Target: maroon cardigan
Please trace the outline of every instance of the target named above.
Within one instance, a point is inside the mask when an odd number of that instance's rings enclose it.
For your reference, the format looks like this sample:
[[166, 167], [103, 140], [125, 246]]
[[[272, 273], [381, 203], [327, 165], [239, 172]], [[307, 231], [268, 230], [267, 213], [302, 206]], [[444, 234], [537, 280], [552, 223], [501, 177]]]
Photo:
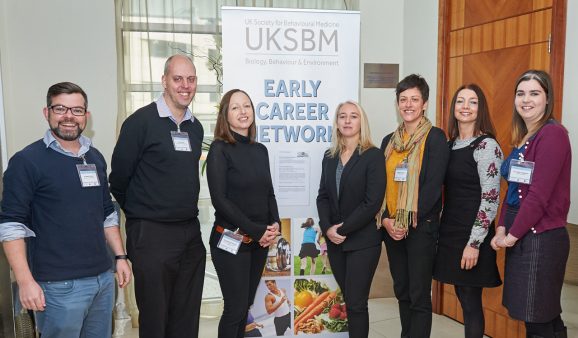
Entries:
[[[524, 153], [525, 160], [535, 162], [534, 170], [531, 185], [519, 184], [520, 202], [520, 208], [509, 233], [518, 238], [522, 238], [531, 228], [534, 233], [539, 233], [566, 226], [570, 203], [571, 150], [568, 132], [561, 124], [555, 122], [544, 125], [526, 144], [527, 148]], [[504, 220], [506, 207], [503, 205], [498, 224], [504, 227]]]

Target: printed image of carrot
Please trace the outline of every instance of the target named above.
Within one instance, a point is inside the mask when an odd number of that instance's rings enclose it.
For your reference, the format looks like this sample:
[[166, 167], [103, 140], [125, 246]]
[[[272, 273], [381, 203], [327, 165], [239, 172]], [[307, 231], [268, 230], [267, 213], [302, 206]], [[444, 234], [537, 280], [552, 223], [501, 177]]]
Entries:
[[330, 292], [331, 291], [325, 291], [313, 300], [313, 302], [302, 311], [299, 315], [299, 316], [295, 318], [294, 322], [300, 321], [301, 316], [302, 317], [310, 311], [316, 306], [323, 301], [329, 296]]
[[314, 305], [307, 308], [306, 312], [299, 316], [295, 322], [294, 326], [296, 331], [299, 324], [307, 321], [322, 313], [323, 311], [330, 303], [336, 296], [336, 292], [330, 292], [323, 300], [319, 302]]
[[330, 303], [336, 296], [338, 294], [334, 291], [329, 292], [325, 292], [317, 298], [324, 297], [324, 298], [318, 301], [314, 301], [311, 305], [307, 307], [305, 311], [295, 319], [294, 324], [294, 331], [296, 335], [297, 333], [299, 324], [313, 318], [318, 315], [322, 313], [324, 308], [326, 308]]

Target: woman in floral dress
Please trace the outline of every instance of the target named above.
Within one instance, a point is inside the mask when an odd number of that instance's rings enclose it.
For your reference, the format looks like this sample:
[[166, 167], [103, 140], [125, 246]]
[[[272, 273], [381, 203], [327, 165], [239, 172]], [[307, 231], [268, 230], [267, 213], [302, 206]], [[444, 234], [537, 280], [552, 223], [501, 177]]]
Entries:
[[490, 247], [490, 242], [495, 232], [493, 222], [496, 215], [499, 202], [500, 176], [498, 170], [502, 162], [502, 151], [494, 137], [495, 131], [491, 122], [486, 99], [481, 89], [475, 84], [461, 86], [456, 92], [452, 100], [448, 125], [449, 143], [451, 154], [445, 180], [444, 206], [441, 221], [438, 251], [434, 272], [434, 279], [454, 285], [456, 294], [462, 306], [466, 338], [482, 338], [484, 331], [484, 318], [482, 306], [482, 287], [498, 287], [501, 283], [496, 263], [496, 252]]

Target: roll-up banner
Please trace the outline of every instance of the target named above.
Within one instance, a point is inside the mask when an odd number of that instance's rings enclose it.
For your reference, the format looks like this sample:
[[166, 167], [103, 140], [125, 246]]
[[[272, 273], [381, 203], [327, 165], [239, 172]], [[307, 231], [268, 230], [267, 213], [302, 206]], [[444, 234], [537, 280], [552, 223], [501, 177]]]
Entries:
[[[359, 52], [360, 18], [358, 11], [340, 11], [230, 7], [222, 7], [222, 43], [224, 92], [236, 88], [246, 91], [254, 102], [257, 131], [257, 140], [268, 148], [272, 178], [281, 219], [282, 234], [270, 248], [267, 263], [250, 314], [258, 324], [257, 329], [263, 337], [313, 334], [317, 337], [347, 337], [347, 316], [343, 296], [331, 273], [325, 242], [318, 225], [316, 199], [321, 173], [321, 164], [324, 152], [330, 145], [335, 109], [339, 103], [348, 100], [358, 100], [359, 80]], [[267, 311], [267, 302], [275, 304], [283, 303], [273, 311]], [[287, 328], [287, 312], [291, 317]]]

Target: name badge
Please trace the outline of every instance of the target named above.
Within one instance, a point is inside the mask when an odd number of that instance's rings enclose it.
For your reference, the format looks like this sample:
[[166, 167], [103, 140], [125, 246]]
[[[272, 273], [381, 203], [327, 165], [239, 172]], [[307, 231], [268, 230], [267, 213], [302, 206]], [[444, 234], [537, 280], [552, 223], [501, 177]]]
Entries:
[[98, 176], [97, 170], [95, 164], [77, 164], [76, 166], [80, 179], [82, 188], [92, 187], [96, 187], [100, 186], [100, 182]]
[[518, 183], [527, 184], [531, 184], [535, 163], [531, 161], [523, 161], [511, 159], [510, 164], [510, 168], [508, 176], [508, 181]]
[[230, 253], [236, 255], [238, 251], [243, 239], [243, 235], [234, 232], [226, 229], [224, 229], [223, 233], [222, 233], [218, 243], [217, 247]]
[[188, 134], [187, 132], [181, 132], [171, 131], [171, 137], [174, 145], [175, 151], [180, 151], [191, 152], [191, 147]]
[[405, 162], [400, 164], [396, 167], [394, 177], [394, 181], [399, 182], [403, 182], [407, 181], [408, 171], [407, 162], [406, 164]]

